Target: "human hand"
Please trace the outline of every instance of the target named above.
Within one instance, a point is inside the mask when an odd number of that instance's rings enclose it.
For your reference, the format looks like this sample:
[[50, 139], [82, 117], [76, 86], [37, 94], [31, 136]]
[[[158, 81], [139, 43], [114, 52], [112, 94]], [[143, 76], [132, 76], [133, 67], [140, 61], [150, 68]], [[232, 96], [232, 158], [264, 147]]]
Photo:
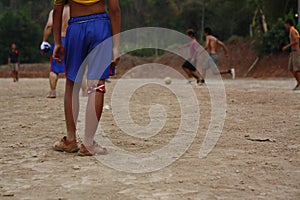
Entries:
[[55, 61], [61, 63], [62, 63], [63, 59], [64, 61], [65, 54], [65, 50], [63, 46], [64, 45], [59, 44], [56, 44], [54, 49], [53, 54], [52, 56]]
[[282, 51], [286, 51], [288, 48], [289, 47], [285, 46], [282, 48]]

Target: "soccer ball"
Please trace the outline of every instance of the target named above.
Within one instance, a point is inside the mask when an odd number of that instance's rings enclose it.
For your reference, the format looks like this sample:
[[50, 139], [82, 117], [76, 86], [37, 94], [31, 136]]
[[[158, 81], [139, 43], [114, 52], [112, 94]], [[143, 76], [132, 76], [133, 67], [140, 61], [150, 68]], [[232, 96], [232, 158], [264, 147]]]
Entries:
[[168, 85], [172, 83], [172, 79], [169, 77], [168, 77], [164, 78], [165, 85], [166, 83]]

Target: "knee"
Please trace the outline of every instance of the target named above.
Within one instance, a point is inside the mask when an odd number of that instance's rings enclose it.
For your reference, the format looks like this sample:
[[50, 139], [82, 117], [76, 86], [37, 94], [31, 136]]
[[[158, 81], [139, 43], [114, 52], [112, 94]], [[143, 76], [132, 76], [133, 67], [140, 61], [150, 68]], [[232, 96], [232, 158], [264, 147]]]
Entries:
[[57, 79], [58, 78], [58, 74], [54, 73], [55, 72], [50, 72], [49, 75], [50, 78], [53, 79]]
[[95, 84], [93, 85], [88, 87], [87, 89], [87, 93], [89, 94], [98, 92], [99, 93], [103, 93], [103, 95], [106, 91], [105, 84], [101, 83], [97, 83], [99, 84]]

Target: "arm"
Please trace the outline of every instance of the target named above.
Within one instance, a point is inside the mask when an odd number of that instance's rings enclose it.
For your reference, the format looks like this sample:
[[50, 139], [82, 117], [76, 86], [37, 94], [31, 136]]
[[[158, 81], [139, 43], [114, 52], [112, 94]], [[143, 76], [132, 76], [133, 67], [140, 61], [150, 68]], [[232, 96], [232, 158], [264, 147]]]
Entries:
[[178, 51], [182, 49], [187, 48], [189, 45], [189, 43], [182, 45], [181, 46], [168, 49], [170, 51]]
[[51, 10], [49, 14], [48, 20], [46, 24], [44, 29], [43, 40], [45, 42], [47, 42], [52, 30], [53, 26], [53, 10]]
[[290, 40], [291, 40], [289, 44], [283, 47], [282, 50], [283, 51], [287, 50], [288, 48], [297, 44], [299, 44], [299, 41], [296, 35], [296, 32], [294, 31], [292, 31]]
[[62, 16], [64, 5], [65, 4], [54, 4], [53, 15], [53, 27], [54, 37], [55, 47], [53, 52], [53, 56], [54, 60], [61, 63], [64, 58], [64, 48], [62, 44], [61, 37]]
[[8, 65], [12, 64], [11, 63], [11, 58], [9, 53], [8, 60]]
[[206, 44], [204, 48], [206, 50], [208, 50], [210, 45], [210, 38], [208, 37], [206, 37]]
[[20, 61], [21, 63], [20, 55], [18, 52], [18, 65], [20, 68]]
[[18, 66], [20, 66], [20, 55], [18, 53]]
[[113, 58], [114, 62], [118, 62], [119, 58], [120, 37], [119, 32], [120, 34], [121, 18], [121, 13], [118, 0], [109, 0], [109, 12], [111, 20], [112, 31], [113, 35]]
[[200, 47], [196, 44], [193, 44], [192, 48], [194, 49], [194, 53], [195, 54], [191, 55], [191, 61], [193, 64], [196, 60], [198, 54], [199, 48]]
[[229, 57], [228, 51], [227, 48], [224, 43], [219, 40], [217, 41], [218, 45], [220, 45], [222, 47], [225, 53], [225, 56], [228, 57]]
[[191, 44], [187, 43], [179, 47], [177, 48], [180, 49], [181, 49], [189, 47], [189, 45]]
[[48, 39], [51, 33], [53, 25], [53, 10], [51, 10], [49, 14], [48, 20], [45, 26], [44, 31], [43, 37], [43, 41], [40, 46], [40, 48], [42, 51], [42, 53], [49, 51], [49, 48], [51, 48], [51, 46], [48, 42]]

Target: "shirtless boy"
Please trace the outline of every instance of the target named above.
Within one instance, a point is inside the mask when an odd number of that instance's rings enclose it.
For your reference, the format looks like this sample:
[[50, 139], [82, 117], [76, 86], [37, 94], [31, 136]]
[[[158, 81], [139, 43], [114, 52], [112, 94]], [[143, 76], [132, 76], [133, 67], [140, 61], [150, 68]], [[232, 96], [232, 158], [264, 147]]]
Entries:
[[[79, 155], [84, 156], [89, 156], [97, 154], [106, 154], [107, 150], [96, 143], [94, 138], [102, 112], [105, 89], [105, 79], [109, 78], [110, 67], [109, 67], [111, 60], [117, 63], [119, 55], [119, 39], [118, 35], [120, 32], [120, 9], [118, 0], [69, 0], [70, 10], [70, 17], [66, 38], [66, 45], [64, 49], [61, 39], [61, 31], [62, 17], [65, 1], [63, 0], [54, 0], [53, 21], [55, 46], [53, 54], [53, 58], [58, 62], [62, 62], [65, 57], [66, 71], [65, 114], [67, 135], [53, 145], [54, 150], [69, 152], [75, 152], [79, 151]], [[88, 60], [88, 69], [87, 73], [88, 85], [88, 101], [86, 111], [85, 134], [79, 150], [76, 137], [76, 125], [78, 116], [79, 104], [79, 93], [80, 87], [74, 87], [82, 78], [79, 72], [82, 63], [88, 55], [96, 47], [100, 49], [101, 54]], [[112, 36], [112, 41], [103, 48], [101, 43]], [[106, 11], [106, 2], [108, 2], [109, 14]], [[103, 72], [101, 75], [98, 75], [99, 70]], [[100, 63], [98, 57], [101, 57]]]
[[[50, 90], [48, 95], [47, 98], [56, 98], [56, 89], [58, 78], [58, 74], [60, 73], [64, 73], [65, 71], [65, 66], [64, 62], [62, 63], [56, 62], [51, 55], [50, 62], [50, 71], [49, 76]], [[44, 30], [43, 41], [41, 45], [41, 51], [45, 51], [49, 48], [51, 48], [51, 46], [48, 42], [49, 37], [52, 31], [53, 25], [53, 10], [51, 10], [49, 14], [48, 20], [45, 26]], [[65, 45], [65, 41], [66, 33], [68, 25], [68, 21], [70, 17], [70, 11], [69, 6], [67, 1], [64, 7], [64, 8], [62, 16], [62, 24], [61, 33], [62, 41], [63, 45]]]
[[298, 31], [294, 28], [292, 20], [288, 20], [285, 22], [285, 26], [287, 30], [289, 30], [290, 33], [289, 34], [290, 43], [282, 48], [283, 52], [284, 51], [291, 47], [291, 51], [289, 61], [288, 68], [295, 78], [297, 82], [297, 84], [293, 90], [300, 90], [300, 59], [299, 40], [299, 35]]
[[227, 49], [224, 43], [222, 42], [212, 35], [212, 33], [211, 29], [207, 27], [207, 28], [204, 29], [206, 38], [206, 43], [205, 50], [208, 50], [210, 57], [211, 58], [208, 58], [204, 65], [203, 71], [203, 75], [205, 78], [206, 73], [206, 69], [207, 71], [210, 67], [214, 74], [231, 74], [233, 80], [235, 77], [235, 69], [230, 69], [227, 71], [219, 72], [217, 65], [218, 60], [219, 56], [217, 53], [217, 49], [220, 45], [223, 49], [227, 58], [229, 58], [228, 50]]

